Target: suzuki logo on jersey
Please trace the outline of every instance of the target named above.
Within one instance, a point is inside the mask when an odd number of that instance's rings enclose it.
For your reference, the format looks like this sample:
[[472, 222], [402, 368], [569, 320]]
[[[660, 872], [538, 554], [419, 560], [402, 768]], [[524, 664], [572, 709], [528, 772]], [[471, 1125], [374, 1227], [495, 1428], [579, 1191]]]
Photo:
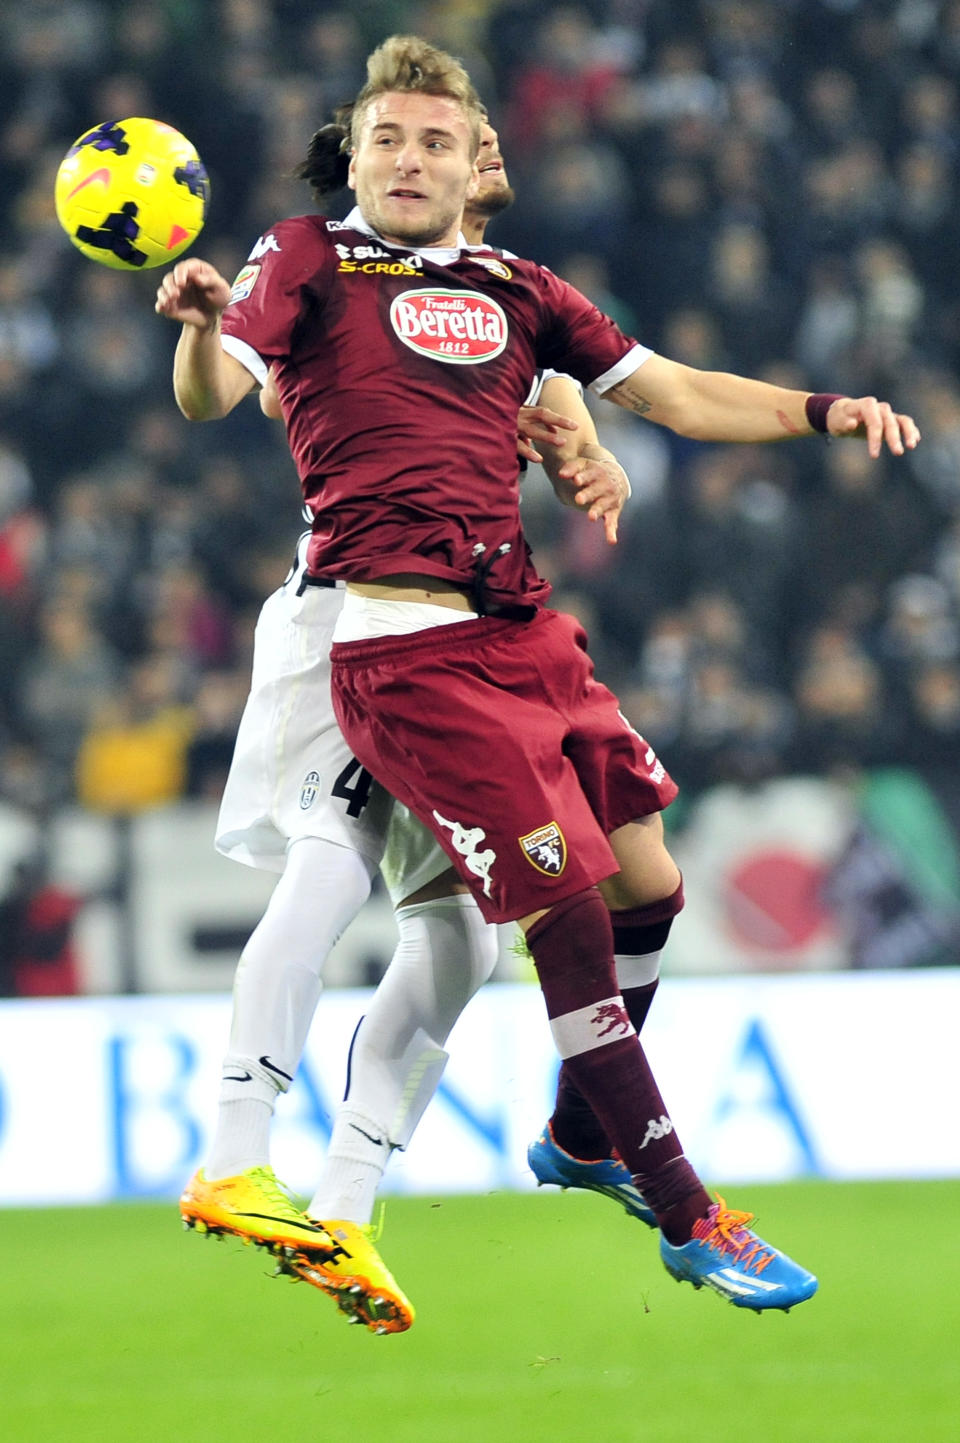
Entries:
[[338, 273], [352, 273], [418, 276], [422, 275], [423, 258], [415, 254], [400, 256], [379, 246], [367, 244], [352, 246], [336, 243], [335, 249], [340, 260]]
[[529, 861], [539, 872], [552, 876], [558, 876], [564, 871], [567, 858], [567, 850], [564, 835], [556, 822], [552, 821], [545, 826], [518, 839]]
[[419, 354], [452, 364], [475, 364], [485, 362], [497, 356], [504, 350], [508, 336], [507, 318], [500, 306], [490, 298], [475, 292], [438, 289], [423, 289], [403, 292], [392, 301], [389, 314], [394, 331], [404, 344]]
[[275, 237], [272, 233], [268, 234], [259, 238], [250, 253], [247, 259], [251, 262], [259, 259], [270, 251], [280, 253], [281, 249]]

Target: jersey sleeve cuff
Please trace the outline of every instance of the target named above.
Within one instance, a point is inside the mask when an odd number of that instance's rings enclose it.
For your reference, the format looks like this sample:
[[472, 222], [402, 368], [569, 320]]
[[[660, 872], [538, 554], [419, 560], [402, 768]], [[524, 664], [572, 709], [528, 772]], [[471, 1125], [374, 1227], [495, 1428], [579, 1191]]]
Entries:
[[596, 394], [601, 396], [614, 386], [626, 379], [646, 361], [654, 352], [648, 348], [636, 343], [614, 366], [589, 383], [589, 389]]
[[268, 367], [259, 354], [247, 343], [237, 337], [221, 334], [221, 345], [223, 350], [242, 364], [254, 377], [262, 389], [266, 385], [268, 377]]

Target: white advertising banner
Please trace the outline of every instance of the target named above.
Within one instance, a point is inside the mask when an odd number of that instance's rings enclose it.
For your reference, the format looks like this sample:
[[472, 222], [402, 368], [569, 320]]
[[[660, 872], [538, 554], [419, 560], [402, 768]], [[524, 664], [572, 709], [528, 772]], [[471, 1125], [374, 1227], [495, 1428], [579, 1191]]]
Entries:
[[[960, 1176], [960, 1065], [955, 1026], [960, 1010], [960, 968], [909, 972], [664, 980], [643, 1038], [686, 1152], [708, 1183], [820, 1176], [834, 1178]], [[15, 1001], [0, 1004], [0, 1204], [81, 1203], [139, 1197], [174, 1197], [203, 1157], [215, 1111], [221, 1057], [229, 1024], [229, 997], [181, 996]], [[533, 1187], [524, 1154], [551, 1109], [557, 1064], [539, 990], [524, 983], [484, 988], [461, 1019], [448, 1044], [451, 1057], [439, 1091], [409, 1149], [391, 1160], [385, 1190], [427, 1193]], [[278, 1099], [272, 1160], [279, 1174], [299, 1193], [312, 1191], [343, 1082], [349, 1041], [369, 993], [330, 990], [321, 1000], [303, 1065], [289, 1094]]]

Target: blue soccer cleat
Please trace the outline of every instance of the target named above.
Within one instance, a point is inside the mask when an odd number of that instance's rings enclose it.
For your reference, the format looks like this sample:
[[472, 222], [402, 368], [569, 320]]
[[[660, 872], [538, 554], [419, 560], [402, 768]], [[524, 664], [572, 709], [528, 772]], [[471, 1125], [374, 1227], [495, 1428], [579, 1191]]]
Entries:
[[785, 1311], [811, 1297], [817, 1289], [817, 1279], [783, 1253], [762, 1240], [747, 1225], [754, 1219], [752, 1214], [728, 1209], [720, 1195], [704, 1219], [697, 1221], [692, 1239], [682, 1246], [673, 1246], [661, 1235], [660, 1254], [668, 1271], [676, 1280], [691, 1282], [696, 1289], [706, 1285], [737, 1306], [755, 1310], [780, 1309]]
[[620, 1203], [630, 1215], [639, 1219], [652, 1228], [657, 1226], [655, 1216], [644, 1200], [624, 1163], [618, 1158], [613, 1156], [593, 1161], [580, 1160], [563, 1149], [555, 1142], [549, 1122], [543, 1132], [528, 1148], [528, 1163], [539, 1185], [554, 1184], [564, 1189], [573, 1188], [595, 1191]]

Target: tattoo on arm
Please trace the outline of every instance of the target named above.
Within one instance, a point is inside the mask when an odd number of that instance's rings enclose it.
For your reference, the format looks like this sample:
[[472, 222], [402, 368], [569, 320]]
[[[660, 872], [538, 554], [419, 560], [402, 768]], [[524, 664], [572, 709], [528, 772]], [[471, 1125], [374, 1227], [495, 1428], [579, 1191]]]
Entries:
[[619, 403], [640, 416], [648, 414], [652, 409], [652, 403], [635, 389], [629, 380], [613, 387], [610, 393], [611, 397], [615, 397]]
[[790, 419], [782, 410], [777, 410], [776, 415], [778, 420], [787, 432], [794, 436], [798, 436], [804, 434]]

